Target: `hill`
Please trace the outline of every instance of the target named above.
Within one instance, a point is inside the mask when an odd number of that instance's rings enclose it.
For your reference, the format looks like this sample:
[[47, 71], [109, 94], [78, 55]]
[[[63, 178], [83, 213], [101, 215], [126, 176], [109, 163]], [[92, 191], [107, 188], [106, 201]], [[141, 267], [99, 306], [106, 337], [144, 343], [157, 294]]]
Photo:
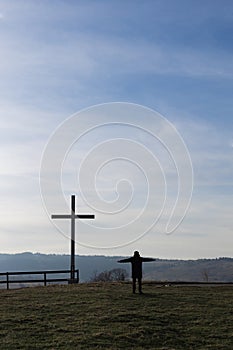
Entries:
[[[233, 282], [233, 258], [219, 258], [217, 259], [181, 260], [170, 260], [156, 259], [156, 261], [152, 263], [145, 263], [143, 267], [144, 273], [144, 279], [148, 280], [177, 281], [208, 281]], [[25, 252], [20, 254], [0, 254], [0, 272], [21, 271], [52, 270], [69, 269], [70, 265], [70, 255], [65, 255], [45, 254]], [[112, 257], [104, 256], [76, 256], [76, 267], [80, 269], [80, 282], [89, 282], [94, 272], [101, 272], [106, 270], [110, 270], [121, 267], [126, 269], [130, 273], [130, 264], [119, 265], [116, 261], [124, 257], [116, 256]]]
[[233, 258], [219, 258], [217, 259], [210, 259], [186, 260], [158, 260], [151, 265], [146, 266], [145, 274], [144, 275], [144, 279], [152, 280], [185, 281], [193, 281], [220, 282], [233, 282]]
[[[30, 252], [25, 252], [18, 254], [0, 254], [0, 272], [23, 271], [62, 270], [62, 269], [66, 270], [70, 268], [70, 255], [43, 254], [38, 253], [34, 254]], [[100, 272], [104, 270], [109, 270], [120, 267], [117, 261], [120, 257], [93, 256], [76, 256], [76, 268], [80, 268], [80, 282], [89, 281], [91, 277], [95, 271]]]
[[131, 286], [127, 283], [86, 283], [77, 285], [56, 285], [45, 287], [38, 287], [7, 291], [0, 290], [0, 319], [1, 349], [7, 350], [22, 349], [113, 349], [147, 349], [170, 350], [202, 349], [233, 350], [233, 332], [232, 328], [233, 320], [233, 287], [176, 287], [160, 288], [150, 283], [144, 285], [144, 295], [131, 294]]

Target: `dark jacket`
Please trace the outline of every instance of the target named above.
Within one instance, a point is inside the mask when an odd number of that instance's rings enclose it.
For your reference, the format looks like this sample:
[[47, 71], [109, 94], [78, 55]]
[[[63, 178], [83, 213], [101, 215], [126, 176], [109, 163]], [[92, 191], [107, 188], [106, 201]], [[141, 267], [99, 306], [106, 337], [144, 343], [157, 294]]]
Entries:
[[130, 262], [132, 266], [132, 278], [142, 278], [142, 262], [148, 262], [155, 261], [155, 259], [151, 258], [146, 258], [139, 256], [134, 256], [126, 259], [124, 259], [117, 261], [120, 263], [126, 263]]

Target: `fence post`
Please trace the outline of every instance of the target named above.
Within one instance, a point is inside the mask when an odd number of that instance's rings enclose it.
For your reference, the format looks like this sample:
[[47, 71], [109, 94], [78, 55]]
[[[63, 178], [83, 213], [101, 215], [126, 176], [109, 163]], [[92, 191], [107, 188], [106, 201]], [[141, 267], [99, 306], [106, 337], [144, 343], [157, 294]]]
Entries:
[[8, 291], [9, 289], [9, 275], [7, 271], [6, 275], [7, 289]]
[[46, 272], [44, 272], [44, 286], [48, 285], [47, 284], [46, 276]]

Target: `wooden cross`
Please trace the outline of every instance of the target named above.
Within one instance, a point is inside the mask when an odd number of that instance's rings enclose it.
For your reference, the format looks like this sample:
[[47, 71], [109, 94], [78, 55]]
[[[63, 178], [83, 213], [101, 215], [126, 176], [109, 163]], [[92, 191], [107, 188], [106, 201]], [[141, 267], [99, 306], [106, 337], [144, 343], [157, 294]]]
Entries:
[[71, 214], [59, 214], [51, 215], [52, 220], [53, 219], [71, 219], [71, 262], [70, 275], [71, 283], [73, 282], [74, 284], [75, 280], [75, 219], [94, 219], [96, 215], [88, 214], [76, 214], [75, 211], [75, 195], [71, 195]]

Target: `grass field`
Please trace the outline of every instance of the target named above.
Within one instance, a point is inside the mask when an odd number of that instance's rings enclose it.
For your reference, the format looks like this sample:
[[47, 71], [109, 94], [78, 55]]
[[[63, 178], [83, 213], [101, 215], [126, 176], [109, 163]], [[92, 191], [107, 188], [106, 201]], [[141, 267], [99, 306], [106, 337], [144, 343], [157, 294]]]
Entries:
[[37, 287], [14, 290], [0, 290], [0, 314], [1, 319], [0, 328], [0, 349], [142, 349], [158, 349], [162, 350], [183, 349], [225, 349], [233, 350], [233, 287], [159, 287], [149, 283], [144, 285], [144, 295], [131, 294], [131, 285], [118, 283], [90, 284]]

